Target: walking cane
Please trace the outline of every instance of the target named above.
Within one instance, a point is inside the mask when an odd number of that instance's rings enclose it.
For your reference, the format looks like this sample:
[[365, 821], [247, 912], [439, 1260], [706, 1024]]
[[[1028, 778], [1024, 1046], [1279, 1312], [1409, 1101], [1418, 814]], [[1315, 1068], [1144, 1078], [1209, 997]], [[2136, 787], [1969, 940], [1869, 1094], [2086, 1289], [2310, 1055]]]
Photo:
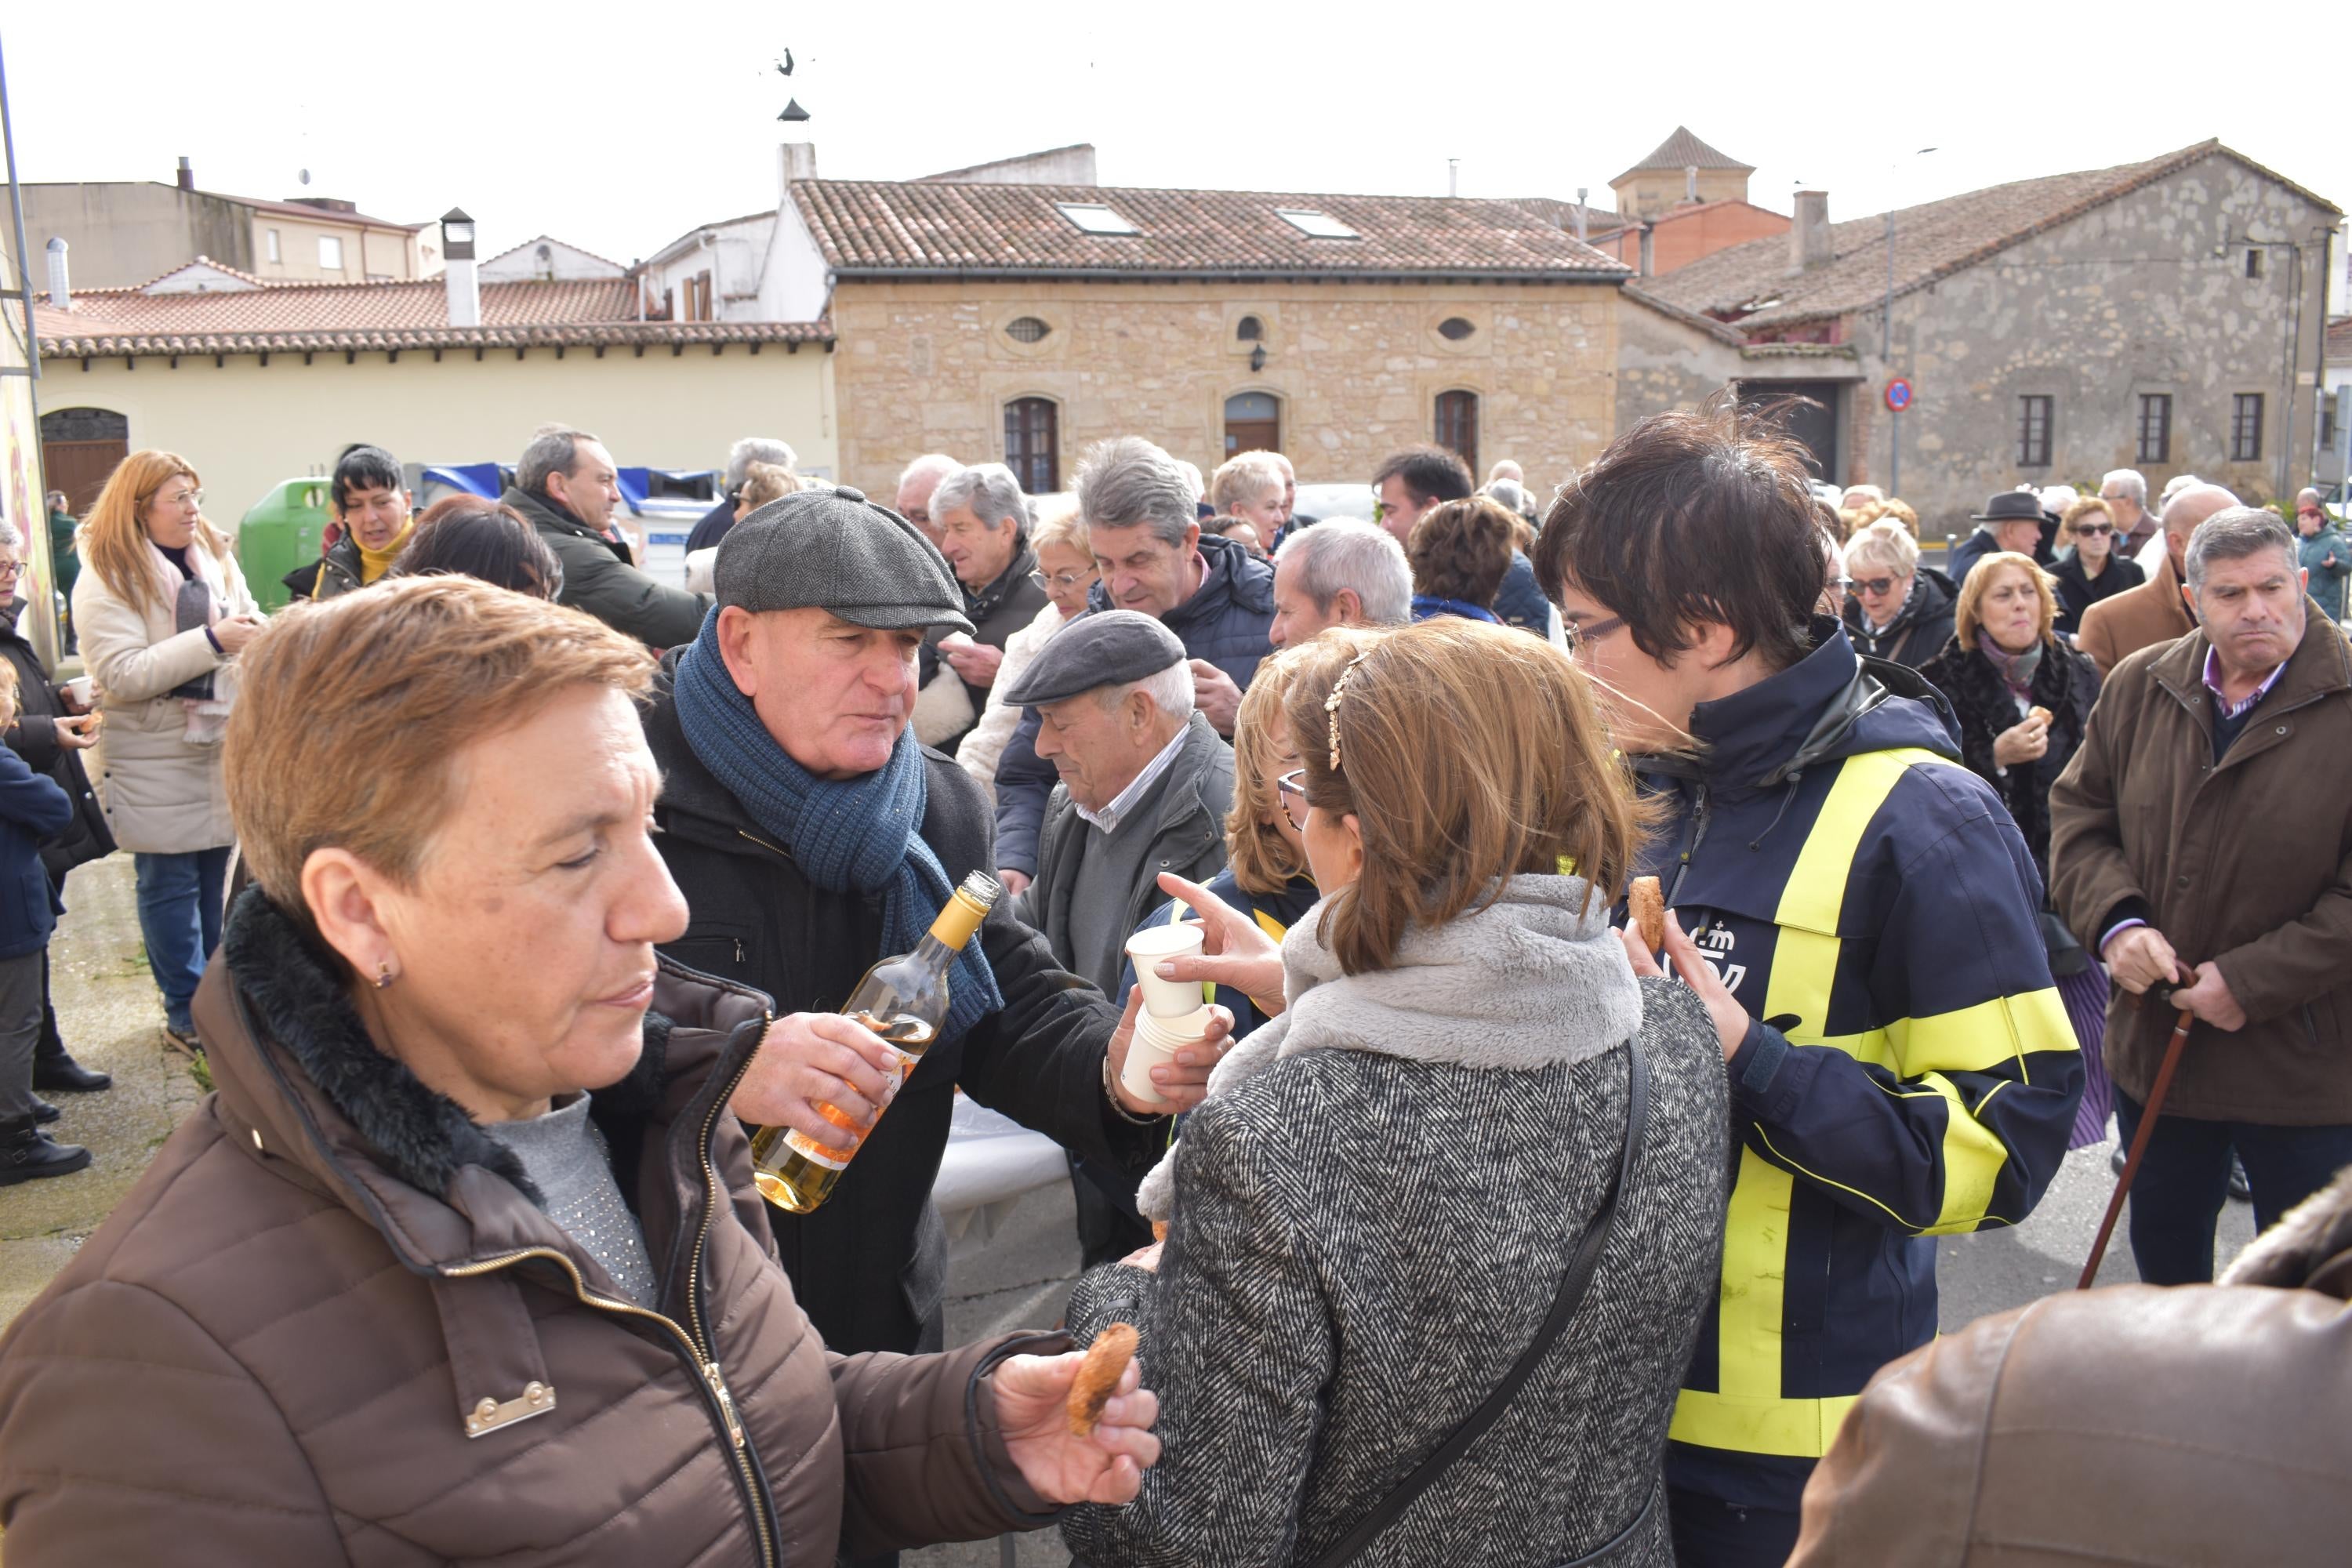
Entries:
[[[2123, 1205], [2154, 1129], [2192, 1026], [2192, 1014], [2180, 1009], [2122, 1170], [2076, 1289], [2085, 1290], [2092, 1288]], [[2161, 993], [2160, 1000], [2169, 1001], [2172, 988], [2159, 985], [2152, 994]]]

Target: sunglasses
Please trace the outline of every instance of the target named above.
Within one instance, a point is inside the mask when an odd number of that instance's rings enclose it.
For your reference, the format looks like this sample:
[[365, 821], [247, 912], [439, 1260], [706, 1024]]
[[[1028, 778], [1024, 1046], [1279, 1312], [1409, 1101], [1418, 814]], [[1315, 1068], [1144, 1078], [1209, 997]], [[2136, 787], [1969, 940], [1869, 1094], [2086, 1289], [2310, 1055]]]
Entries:
[[2103, 537], [2112, 534], [2115, 531], [2111, 525], [2098, 524], [2080, 524], [2075, 527], [2074, 531], [2077, 537]]
[[1626, 621], [1621, 616], [1613, 616], [1587, 624], [1567, 619], [1563, 622], [1562, 630], [1567, 649], [1572, 657], [1580, 655], [1587, 645], [1597, 641], [1623, 627]]
[[1853, 587], [1860, 593], [1872, 596], [1881, 596], [1890, 593], [1900, 579], [1891, 576], [1852, 580]]
[[1276, 782], [1278, 798], [1286, 814], [1295, 827], [1303, 832], [1310, 808], [1305, 794], [1305, 769], [1301, 768], [1278, 776]]

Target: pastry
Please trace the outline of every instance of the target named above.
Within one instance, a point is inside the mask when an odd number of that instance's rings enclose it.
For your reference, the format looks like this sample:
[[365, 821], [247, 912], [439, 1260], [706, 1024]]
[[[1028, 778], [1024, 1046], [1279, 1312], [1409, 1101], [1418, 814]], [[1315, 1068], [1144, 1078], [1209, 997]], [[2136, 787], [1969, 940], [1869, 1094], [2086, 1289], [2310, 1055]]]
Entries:
[[1665, 908], [1659, 878], [1645, 875], [1633, 879], [1628, 899], [1629, 916], [1639, 931], [1644, 950], [1654, 953], [1662, 951], [1665, 938]]
[[2049, 709], [2036, 705], [2030, 708], [2028, 711], [2028, 718], [2038, 721], [2046, 728], [2052, 721], [2053, 716]]
[[1111, 1397], [1139, 1345], [1139, 1334], [1132, 1325], [1115, 1321], [1101, 1331], [1086, 1353], [1071, 1388], [1067, 1405], [1069, 1429], [1074, 1436], [1084, 1437], [1093, 1434], [1108, 1399]]

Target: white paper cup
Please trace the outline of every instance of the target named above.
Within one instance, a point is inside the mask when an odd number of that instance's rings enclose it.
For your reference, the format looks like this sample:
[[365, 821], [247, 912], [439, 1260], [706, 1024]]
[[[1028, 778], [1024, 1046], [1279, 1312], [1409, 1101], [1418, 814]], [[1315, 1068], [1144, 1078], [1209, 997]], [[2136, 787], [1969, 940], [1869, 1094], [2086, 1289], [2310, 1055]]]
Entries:
[[1120, 1080], [1122, 1087], [1138, 1098], [1157, 1104], [1163, 1099], [1150, 1075], [1154, 1068], [1172, 1066], [1176, 1053], [1202, 1040], [1214, 1016], [1211, 1008], [1202, 1005], [1183, 1017], [1159, 1018], [1147, 1012], [1139, 1014]]
[[94, 691], [94, 681], [92, 676], [85, 675], [67, 681], [64, 686], [73, 696], [76, 702], [86, 710], [91, 707]]
[[1171, 959], [1196, 955], [1203, 949], [1202, 926], [1189, 921], [1171, 925], [1153, 925], [1133, 935], [1126, 945], [1126, 952], [1133, 962], [1139, 985], [1142, 990], [1145, 1011], [1162, 1019], [1178, 1019], [1192, 1014], [1204, 1005], [1202, 982], [1165, 980], [1156, 973], [1157, 965]]

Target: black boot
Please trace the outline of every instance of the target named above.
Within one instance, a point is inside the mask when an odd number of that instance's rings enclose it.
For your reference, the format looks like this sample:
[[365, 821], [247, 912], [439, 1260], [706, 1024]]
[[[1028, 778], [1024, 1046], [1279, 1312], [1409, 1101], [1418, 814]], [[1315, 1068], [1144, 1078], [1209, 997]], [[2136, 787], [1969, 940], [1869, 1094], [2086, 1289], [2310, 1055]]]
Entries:
[[111, 1075], [82, 1067], [66, 1051], [58, 1032], [55, 1013], [47, 993], [47, 956], [45, 952], [43, 1019], [35, 1058], [33, 1088], [68, 1093], [100, 1091], [111, 1088]]
[[35, 1109], [33, 1121], [40, 1126], [56, 1122], [61, 1118], [61, 1112], [58, 1107], [36, 1096], [32, 1097]]
[[92, 1159], [87, 1148], [54, 1142], [31, 1119], [18, 1119], [0, 1123], [0, 1186], [47, 1177], [65, 1175], [86, 1168]]

